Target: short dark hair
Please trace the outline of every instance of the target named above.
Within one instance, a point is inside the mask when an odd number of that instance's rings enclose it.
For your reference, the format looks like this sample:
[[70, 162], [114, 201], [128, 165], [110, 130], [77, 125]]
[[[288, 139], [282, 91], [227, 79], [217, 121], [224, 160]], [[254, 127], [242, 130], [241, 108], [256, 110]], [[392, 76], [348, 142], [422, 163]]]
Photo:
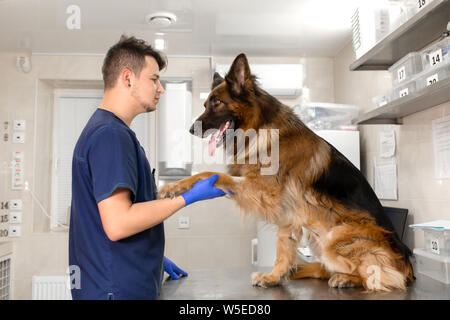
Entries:
[[160, 52], [155, 50], [143, 40], [137, 39], [133, 36], [129, 37], [122, 35], [118, 43], [117, 43], [109, 49], [103, 62], [102, 71], [105, 90], [114, 87], [119, 76], [123, 68], [128, 68], [137, 76], [139, 76], [142, 69], [145, 65], [145, 56], [152, 56], [156, 61], [160, 70], [164, 69], [167, 65], [167, 58]]

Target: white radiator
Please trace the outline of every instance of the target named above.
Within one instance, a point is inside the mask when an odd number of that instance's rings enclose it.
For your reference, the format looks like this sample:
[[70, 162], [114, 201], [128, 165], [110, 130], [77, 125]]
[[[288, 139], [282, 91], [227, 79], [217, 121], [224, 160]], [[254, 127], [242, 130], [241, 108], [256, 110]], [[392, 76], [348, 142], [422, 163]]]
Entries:
[[50, 276], [32, 276], [32, 300], [72, 300], [70, 289], [70, 277], [67, 275], [54, 275]]
[[3, 256], [0, 256], [0, 300], [7, 300], [11, 299], [11, 255], [7, 255]]

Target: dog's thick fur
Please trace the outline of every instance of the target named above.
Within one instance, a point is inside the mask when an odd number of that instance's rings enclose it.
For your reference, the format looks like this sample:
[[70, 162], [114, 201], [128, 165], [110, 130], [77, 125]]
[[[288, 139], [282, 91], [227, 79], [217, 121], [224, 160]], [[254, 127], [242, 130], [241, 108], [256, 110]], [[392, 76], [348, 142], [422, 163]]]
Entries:
[[[263, 166], [258, 160], [258, 164], [229, 164], [229, 174], [204, 172], [163, 187], [159, 194], [159, 198], [174, 197], [189, 189], [198, 181], [214, 174], [220, 175], [215, 186], [227, 192], [232, 191], [231, 196], [243, 210], [279, 227], [276, 263], [269, 274], [256, 273], [252, 275], [252, 284], [263, 287], [280, 284], [284, 278], [298, 279], [307, 277], [328, 279], [329, 286], [338, 288], [362, 286], [368, 291], [390, 291], [396, 288], [405, 289], [406, 284], [414, 279], [413, 272], [409, 259], [411, 252], [397, 236], [378, 199], [363, 175], [337, 150], [302, 123], [292, 110], [258, 87], [255, 77], [251, 75], [246, 56], [242, 53], [234, 61], [224, 80], [216, 73], [211, 92], [205, 104], [205, 111], [198, 119], [202, 124], [202, 137], [206, 130], [219, 127], [227, 121], [231, 121], [236, 129], [279, 129], [279, 169], [274, 175], [262, 175], [260, 170]], [[320, 258], [320, 263], [296, 265], [296, 247], [302, 236], [302, 226], [311, 234], [311, 247], [315, 255]], [[248, 161], [250, 147], [246, 147], [246, 157]], [[224, 137], [225, 146], [229, 139]]]

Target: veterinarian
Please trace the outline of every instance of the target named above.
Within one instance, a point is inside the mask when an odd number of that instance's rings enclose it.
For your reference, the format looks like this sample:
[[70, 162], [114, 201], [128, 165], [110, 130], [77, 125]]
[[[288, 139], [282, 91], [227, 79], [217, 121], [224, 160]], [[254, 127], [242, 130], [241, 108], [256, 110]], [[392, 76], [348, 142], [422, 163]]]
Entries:
[[159, 72], [166, 67], [166, 62], [159, 52], [155, 51], [142, 40], [122, 36], [119, 42], [108, 50], [102, 69], [105, 90], [102, 103], [91, 117], [81, 134], [74, 150], [72, 169], [72, 199], [69, 238], [69, 264], [72, 270], [79, 270], [79, 274], [71, 275], [79, 285], [72, 285], [71, 291], [73, 299], [157, 299], [161, 287], [164, 269], [174, 278], [187, 274], [164, 256], [164, 232], [163, 221], [180, 209], [196, 201], [222, 196], [224, 192], [214, 187], [217, 175], [196, 183], [191, 190], [173, 199], [156, 200], [157, 190], [153, 175], [144, 151], [130, 127], [131, 122], [138, 114], [154, 111], [164, 90], [160, 82]]

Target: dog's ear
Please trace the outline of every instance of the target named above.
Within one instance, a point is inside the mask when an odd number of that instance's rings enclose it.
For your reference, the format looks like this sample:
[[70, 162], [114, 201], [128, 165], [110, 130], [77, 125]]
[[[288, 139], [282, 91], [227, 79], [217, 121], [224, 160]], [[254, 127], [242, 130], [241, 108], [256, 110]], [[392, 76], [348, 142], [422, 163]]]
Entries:
[[232, 92], [238, 95], [242, 94], [245, 89], [250, 89], [252, 85], [250, 69], [247, 59], [245, 55], [242, 53], [236, 57], [231, 66], [230, 69], [225, 78], [227, 82], [231, 87]]
[[212, 85], [211, 90], [215, 88], [217, 86], [225, 80], [220, 76], [221, 75], [217, 72], [215, 72], [213, 77], [213, 81]]

